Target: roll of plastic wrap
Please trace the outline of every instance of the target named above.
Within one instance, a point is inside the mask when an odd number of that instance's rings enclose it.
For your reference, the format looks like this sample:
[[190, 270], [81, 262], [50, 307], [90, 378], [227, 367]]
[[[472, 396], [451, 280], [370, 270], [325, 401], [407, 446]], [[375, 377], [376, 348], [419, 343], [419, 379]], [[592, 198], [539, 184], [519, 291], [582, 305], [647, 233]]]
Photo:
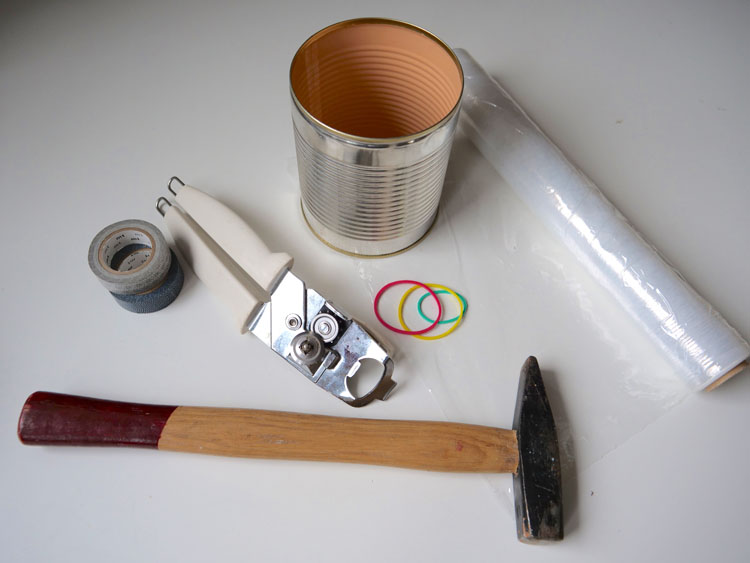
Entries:
[[456, 53], [463, 67], [465, 86], [461, 120], [464, 130], [484, 156], [546, 227], [562, 241], [658, 345], [675, 365], [679, 374], [692, 389], [712, 387], [741, 370], [750, 355], [750, 345], [701, 297], [688, 284], [682, 276], [665, 262], [583, 173], [570, 163], [563, 153], [544, 134], [494, 79], [487, 74], [465, 50], [457, 49]]

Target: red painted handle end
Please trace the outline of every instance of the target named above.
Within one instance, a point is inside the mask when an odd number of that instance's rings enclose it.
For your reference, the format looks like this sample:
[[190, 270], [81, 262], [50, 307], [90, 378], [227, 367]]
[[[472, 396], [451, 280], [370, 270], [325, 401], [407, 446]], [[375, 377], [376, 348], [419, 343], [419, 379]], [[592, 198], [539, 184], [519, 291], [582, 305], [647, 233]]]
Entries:
[[169, 417], [176, 407], [172, 406], [139, 404], [105, 400], [39, 391], [29, 396], [24, 405], [18, 423], [18, 437], [24, 445], [64, 445], [123, 446], [156, 448], [163, 429]]

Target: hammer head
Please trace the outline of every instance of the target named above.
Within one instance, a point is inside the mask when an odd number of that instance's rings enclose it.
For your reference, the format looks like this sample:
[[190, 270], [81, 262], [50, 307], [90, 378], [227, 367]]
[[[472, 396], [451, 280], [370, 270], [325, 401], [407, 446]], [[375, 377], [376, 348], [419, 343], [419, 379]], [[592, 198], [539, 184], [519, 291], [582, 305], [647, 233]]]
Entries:
[[563, 536], [562, 492], [560, 458], [555, 424], [537, 360], [532, 356], [526, 360], [521, 372], [513, 428], [516, 432], [519, 450], [519, 466], [513, 478], [518, 539], [526, 543], [561, 540]]

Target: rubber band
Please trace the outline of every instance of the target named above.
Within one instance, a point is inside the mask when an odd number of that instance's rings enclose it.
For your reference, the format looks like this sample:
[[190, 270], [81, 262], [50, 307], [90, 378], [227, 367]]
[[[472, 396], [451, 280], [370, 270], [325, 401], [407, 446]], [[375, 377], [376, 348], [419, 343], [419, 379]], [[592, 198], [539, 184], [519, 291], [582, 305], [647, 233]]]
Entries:
[[[442, 315], [442, 306], [440, 301], [435, 292], [426, 284], [417, 281], [409, 280], [398, 280], [389, 283], [382, 287], [378, 292], [375, 298], [373, 306], [375, 315], [379, 322], [388, 329], [399, 334], [410, 335], [422, 338], [425, 338], [417, 336], [428, 332], [437, 326], [439, 320]], [[411, 284], [415, 286], [409, 292], [420, 287], [424, 288], [434, 299], [438, 306], [438, 317], [431, 325], [424, 329], [417, 331], [409, 330], [402, 321], [403, 330], [388, 324], [381, 316], [378, 309], [378, 305], [381, 298], [385, 291], [394, 286], [400, 284]]]
[[[459, 326], [464, 314], [464, 307], [463, 303], [459, 298], [457, 293], [445, 286], [438, 284], [418, 284], [421, 286], [425, 286], [441, 289], [454, 296], [460, 307], [460, 312], [457, 320], [454, 325], [445, 332], [435, 336], [421, 336], [417, 334], [411, 334], [416, 338], [424, 340], [435, 340], [440, 339], [450, 334]], [[403, 310], [405, 302], [409, 295], [419, 287], [415, 285], [404, 293], [399, 304], [398, 313], [399, 322], [405, 330], [410, 330], [403, 319]], [[438, 315], [435, 324], [431, 325], [434, 327], [442, 314], [442, 308], [439, 308]], [[430, 289], [430, 294], [435, 294]]]
[[[419, 300], [417, 304], [417, 310], [419, 314], [422, 318], [428, 322], [433, 322], [433, 320], [426, 316], [422, 309], [422, 305], [424, 300], [429, 296], [429, 293], [425, 293]], [[449, 324], [455, 322], [459, 320], [459, 315], [451, 319], [445, 320], [439, 320], [439, 324]], [[468, 304], [466, 300], [460, 293], [456, 292], [456, 295], [460, 298], [463, 303], [464, 311], [466, 311], [468, 307]], [[434, 292], [437, 294], [449, 294], [449, 292], [445, 290], [440, 289]]]

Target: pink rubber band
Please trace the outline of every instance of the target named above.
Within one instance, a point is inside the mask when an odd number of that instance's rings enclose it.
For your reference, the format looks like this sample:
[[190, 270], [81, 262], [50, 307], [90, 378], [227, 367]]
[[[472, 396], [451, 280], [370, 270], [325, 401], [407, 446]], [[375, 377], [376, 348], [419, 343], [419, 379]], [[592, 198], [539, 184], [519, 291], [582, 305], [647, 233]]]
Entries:
[[[437, 325], [442, 315], [442, 308], [441, 303], [435, 292], [429, 287], [421, 282], [410, 280], [398, 280], [389, 283], [382, 287], [378, 292], [375, 298], [373, 307], [375, 315], [379, 322], [388, 329], [399, 334], [410, 335], [420, 335], [430, 331]], [[394, 286], [401, 284], [412, 284], [424, 288], [430, 294], [437, 304], [438, 308], [438, 312], [435, 320], [431, 325], [424, 329], [416, 331], [400, 329], [389, 324], [381, 317], [378, 309], [378, 305], [381, 298], [385, 291]]]

